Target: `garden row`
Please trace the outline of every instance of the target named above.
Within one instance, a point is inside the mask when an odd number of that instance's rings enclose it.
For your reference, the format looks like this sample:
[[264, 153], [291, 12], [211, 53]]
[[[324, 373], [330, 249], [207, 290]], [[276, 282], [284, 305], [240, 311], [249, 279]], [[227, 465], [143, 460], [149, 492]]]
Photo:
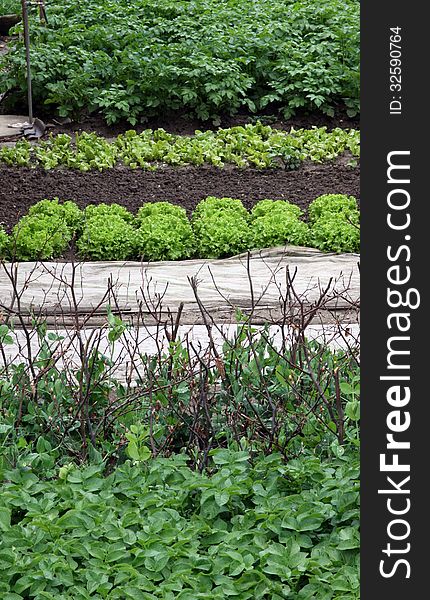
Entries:
[[[47, 2], [48, 23], [39, 25], [36, 9], [32, 6], [32, 38], [33, 90], [36, 103], [56, 108], [61, 116], [80, 114], [85, 111], [102, 113], [109, 124], [124, 119], [134, 124], [139, 120], [165, 111], [184, 110], [204, 119], [215, 118], [224, 113], [234, 113], [243, 107], [255, 113], [271, 105], [280, 106], [286, 119], [298, 109], [318, 109], [331, 115], [337, 102], [346, 105], [351, 114], [356, 114], [359, 106], [359, 2], [355, 0], [327, 0], [317, 6], [310, 0], [239, 0], [221, 3], [217, 0], [144, 0], [136, 3], [125, 0], [90, 0], [83, 5], [79, 0], [63, 0]], [[26, 87], [23, 41], [15, 40], [7, 55], [2, 58], [0, 93], [9, 91], [9, 104], [25, 101]]]
[[[35, 318], [35, 331], [40, 339], [40, 350], [32, 355], [34, 373], [18, 360], [0, 369], [0, 596], [6, 600], [127, 600], [222, 600], [228, 596], [243, 600], [354, 600], [358, 599], [359, 499], [359, 368], [353, 351], [333, 351], [314, 342], [275, 346], [268, 332], [258, 337], [251, 326], [243, 324], [218, 358], [203, 350], [194, 358], [185, 345], [173, 340], [166, 352], [145, 358], [139, 373], [139, 387], [130, 389], [113, 379], [109, 354], [102, 355], [96, 335], [82, 345], [82, 366], [74, 360], [60, 362], [62, 339]], [[127, 330], [117, 317], [107, 323], [112, 347]], [[0, 325], [0, 346], [11, 343], [14, 331]]]
[[[308, 452], [285, 466], [279, 455], [259, 457], [252, 466], [247, 451], [216, 450], [210, 453], [214, 466], [211, 476], [190, 470], [185, 455], [152, 461], [146, 466], [128, 461], [107, 477], [103, 476], [103, 464], [79, 469], [72, 464], [61, 468], [58, 479], [48, 481], [27, 470], [7, 470], [8, 483], [1, 485], [0, 520], [2, 534], [0, 544], [0, 594], [3, 600], [197, 600], [221, 600], [232, 597], [238, 600], [332, 600], [354, 600], [359, 597], [359, 464], [358, 453], [349, 451], [341, 458], [324, 461]], [[42, 455], [49, 457], [41, 442], [39, 448]]]
[[359, 131], [336, 128], [328, 133], [327, 127], [293, 130], [288, 133], [258, 123], [254, 125], [239, 126], [215, 131], [196, 131], [194, 136], [182, 136], [171, 134], [162, 129], [145, 131], [139, 134], [132, 130], [120, 135], [112, 143], [94, 133], [77, 133], [74, 140], [67, 134], [52, 135], [46, 140], [34, 145], [26, 141], [20, 141], [13, 147], [0, 147], [0, 161], [10, 166], [39, 166], [48, 170], [60, 166], [87, 171], [93, 169], [104, 170], [121, 164], [131, 168], [155, 169], [158, 163], [176, 166], [189, 165], [201, 166], [205, 164], [221, 167], [226, 163], [241, 167], [253, 166], [258, 168], [281, 167], [291, 169], [296, 168], [305, 160], [320, 162], [331, 160], [347, 151], [354, 157], [359, 157]]
[[309, 224], [301, 220], [301, 210], [295, 205], [283, 200], [261, 200], [248, 212], [239, 199], [207, 197], [198, 204], [190, 221], [184, 208], [167, 202], [144, 203], [135, 216], [122, 206], [115, 204], [90, 205], [82, 212], [74, 202], [59, 203], [58, 199], [41, 201], [32, 206], [29, 211], [15, 226], [9, 237], [0, 227], [0, 255], [21, 260], [49, 259], [62, 256], [75, 238], [79, 256], [84, 259], [109, 260], [141, 259], [146, 260], [176, 260], [194, 257], [205, 258], [218, 258], [235, 255], [248, 250], [290, 244], [315, 247], [325, 251], [352, 252], [359, 250], [359, 214], [356, 198], [337, 194], [318, 197], [312, 202], [308, 210]]

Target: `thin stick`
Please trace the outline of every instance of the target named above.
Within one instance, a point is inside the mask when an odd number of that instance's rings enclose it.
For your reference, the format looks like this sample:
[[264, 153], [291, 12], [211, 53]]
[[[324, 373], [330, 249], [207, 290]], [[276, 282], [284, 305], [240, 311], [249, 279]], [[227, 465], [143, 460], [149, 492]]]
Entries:
[[27, 75], [28, 101], [29, 124], [32, 125], [33, 123], [33, 116], [32, 93], [32, 81], [31, 76], [30, 53], [30, 40], [29, 29], [28, 8], [26, 0], [21, 0], [24, 31], [25, 47], [26, 53]]

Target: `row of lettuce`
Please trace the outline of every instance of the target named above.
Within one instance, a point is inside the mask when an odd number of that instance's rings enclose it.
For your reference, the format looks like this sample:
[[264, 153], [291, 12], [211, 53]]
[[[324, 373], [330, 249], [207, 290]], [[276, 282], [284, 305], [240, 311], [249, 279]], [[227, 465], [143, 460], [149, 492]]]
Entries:
[[72, 201], [43, 200], [33, 205], [14, 227], [10, 236], [0, 227], [0, 256], [21, 260], [32, 260], [62, 257], [74, 239], [79, 256], [84, 259], [101, 260], [116, 260], [139, 259], [154, 261], [194, 258], [220, 258], [234, 255], [245, 251], [289, 244], [314, 247], [324, 251], [355, 252], [359, 250], [359, 212], [356, 199], [351, 196], [334, 194], [319, 196], [309, 205], [307, 223], [302, 220], [303, 214], [299, 207], [285, 200], [261, 200], [248, 212], [240, 199], [208, 197], [200, 202], [189, 219], [183, 207], [167, 202], [143, 203], [136, 216], [117, 203], [90, 205], [82, 210]]
[[359, 156], [360, 133], [357, 129], [345, 130], [338, 128], [328, 132], [326, 127], [285, 131], [281, 131], [257, 122], [255, 126], [251, 124], [213, 131], [196, 131], [194, 136], [183, 136], [171, 134], [162, 129], [146, 130], [141, 133], [131, 130], [110, 141], [93, 133], [76, 133], [73, 138], [67, 134], [51, 135], [45, 140], [36, 145], [24, 140], [11, 147], [0, 148], [0, 161], [10, 166], [33, 166], [48, 169], [63, 167], [87, 171], [95, 169], [100, 171], [122, 165], [132, 168], [154, 169], [161, 164], [173, 166], [193, 165], [200, 166], [205, 164], [220, 167], [229, 164], [244, 168], [248, 166], [259, 168], [281, 167], [289, 169], [297, 168], [304, 160], [310, 160], [317, 163], [333, 159], [348, 151], [354, 158]]

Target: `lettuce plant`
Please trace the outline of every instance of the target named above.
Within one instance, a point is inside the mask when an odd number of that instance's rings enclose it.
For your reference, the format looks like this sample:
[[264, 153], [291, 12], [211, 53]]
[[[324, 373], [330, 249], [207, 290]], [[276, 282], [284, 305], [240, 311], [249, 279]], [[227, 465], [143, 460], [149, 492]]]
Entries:
[[162, 216], [171, 216], [188, 223], [188, 220], [186, 210], [180, 206], [167, 202], [159, 201], [161, 202], [152, 202], [144, 203], [137, 213], [137, 222], [142, 223], [145, 218], [155, 216], [153, 217]]
[[158, 214], [154, 213], [141, 219], [140, 227], [136, 230], [135, 245], [135, 251], [138, 257], [145, 260], [157, 261], [158, 260], [175, 260], [187, 258], [193, 255], [195, 247], [195, 238], [190, 224], [188, 220], [174, 214]]
[[309, 240], [310, 245], [323, 251], [346, 252], [358, 252], [360, 247], [359, 212], [351, 212], [329, 213], [325, 214], [316, 220], [311, 226]]
[[135, 245], [135, 231], [132, 225], [125, 220], [118, 214], [113, 214], [103, 213], [94, 215], [86, 220], [81, 237], [77, 241], [77, 246], [80, 256], [87, 259], [98, 260], [125, 260], [132, 257]]
[[60, 203], [58, 197], [51, 200], [42, 200], [31, 206], [28, 212], [29, 216], [41, 216], [62, 219], [73, 233], [82, 227], [83, 213], [74, 202], [68, 201]]
[[253, 245], [256, 248], [264, 248], [280, 246], [288, 243], [295, 245], [307, 245], [309, 233], [309, 229], [307, 224], [299, 220], [296, 216], [286, 213], [273, 211], [267, 214], [254, 220], [251, 226]]
[[199, 217], [193, 225], [197, 241], [197, 247], [198, 255], [202, 258], [219, 258], [234, 255], [242, 252], [248, 249], [252, 246], [252, 234], [248, 223], [245, 217], [233, 210], [225, 210], [221, 208], [212, 211]]
[[297, 218], [298, 218], [302, 215], [300, 208], [296, 205], [292, 204], [287, 201], [281, 200], [274, 200], [266, 199], [260, 201], [255, 204], [251, 211], [251, 219], [254, 220], [265, 216], [269, 214], [280, 213], [287, 215], [287, 214]]
[[91, 219], [95, 217], [102, 217], [108, 219], [112, 217], [118, 217], [127, 223], [132, 224], [135, 219], [133, 215], [124, 207], [116, 203], [109, 204], [102, 203], [89, 205], [85, 208], [84, 214], [86, 219]]
[[67, 225], [65, 219], [55, 215], [33, 214], [34, 215], [26, 214], [18, 223], [14, 228], [11, 241], [11, 253], [19, 260], [44, 260], [61, 256], [67, 248], [73, 236], [73, 232]]
[[357, 199], [353, 197], [341, 194], [329, 194], [327, 195], [322, 195], [312, 201], [308, 209], [308, 214], [310, 222], [313, 223], [321, 217], [330, 214], [346, 213], [350, 214], [358, 211]]
[[241, 199], [234, 199], [226, 197], [220, 198], [210, 196], [199, 202], [194, 211], [192, 220], [194, 225], [198, 230], [200, 219], [209, 217], [213, 215], [223, 212], [238, 216], [248, 221], [249, 215], [242, 203]]

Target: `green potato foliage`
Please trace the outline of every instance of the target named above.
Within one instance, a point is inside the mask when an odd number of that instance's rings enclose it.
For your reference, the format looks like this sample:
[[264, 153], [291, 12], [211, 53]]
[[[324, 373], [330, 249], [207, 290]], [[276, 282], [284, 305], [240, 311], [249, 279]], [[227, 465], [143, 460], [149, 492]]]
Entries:
[[[222, 600], [233, 597], [239, 600], [269, 599], [302, 600], [359, 600], [359, 452], [348, 450], [341, 456], [324, 460], [306, 451], [285, 464], [280, 454], [250, 456], [249, 451], [226, 448], [212, 450], [208, 458], [211, 474], [187, 467], [188, 456], [181, 454], [150, 460], [127, 460], [106, 477], [103, 473], [105, 464], [91, 464], [80, 468], [72, 463], [63, 465], [55, 478], [40, 477], [29, 468], [9, 468], [0, 487], [0, 552], [2, 563], [0, 574], [0, 594], [3, 599], [43, 598], [49, 600], [86, 600], [108, 598], [112, 600]], [[50, 457], [46, 442], [38, 445], [39, 456]]]
[[[257, 114], [269, 106], [280, 107], [286, 119], [300, 109], [321, 111], [332, 116], [336, 104], [343, 103], [352, 116], [359, 111], [359, 3], [355, 0], [330, 0], [317, 4], [312, 0], [240, 0], [221, 2], [217, 0], [142, 0], [136, 3], [125, 0], [64, 0], [48, 3], [48, 24], [39, 24], [33, 6], [32, 37], [33, 88], [36, 104], [53, 106], [61, 116], [100, 111], [109, 124], [125, 119], [132, 124], [149, 117], [168, 111], [185, 110], [204, 120], [245, 109]], [[20, 102], [26, 95], [24, 43], [19, 39], [1, 59], [3, 65], [0, 92], [10, 91], [9, 104]]]
[[313, 223], [310, 229], [310, 245], [323, 251], [344, 252], [359, 252], [360, 248], [360, 242], [359, 211], [351, 212], [328, 213], [324, 214]]
[[189, 222], [183, 214], [164, 213], [160, 211], [160, 213], [154, 212], [140, 219], [140, 227], [136, 230], [135, 243], [135, 252], [138, 258], [151, 261], [170, 260], [177, 260], [187, 258], [193, 255], [195, 247], [195, 240], [193, 231]]
[[358, 210], [357, 199], [352, 196], [348, 196], [341, 194], [328, 194], [320, 196], [311, 202], [308, 209], [309, 222], [313, 223], [316, 222], [320, 217], [330, 215], [328, 214], [335, 215], [340, 213], [355, 214]]
[[252, 234], [247, 219], [236, 209], [230, 210], [225, 208], [213, 209], [211, 208], [207, 214], [201, 214], [193, 223], [196, 239], [198, 256], [202, 258], [220, 258], [235, 255], [245, 251], [252, 247]]
[[114, 212], [103, 211], [98, 214], [94, 214], [87, 219], [83, 228], [82, 234], [77, 241], [77, 247], [79, 254], [82, 258], [94, 260], [126, 260], [133, 257], [135, 242], [135, 230], [132, 225], [119, 215]]

